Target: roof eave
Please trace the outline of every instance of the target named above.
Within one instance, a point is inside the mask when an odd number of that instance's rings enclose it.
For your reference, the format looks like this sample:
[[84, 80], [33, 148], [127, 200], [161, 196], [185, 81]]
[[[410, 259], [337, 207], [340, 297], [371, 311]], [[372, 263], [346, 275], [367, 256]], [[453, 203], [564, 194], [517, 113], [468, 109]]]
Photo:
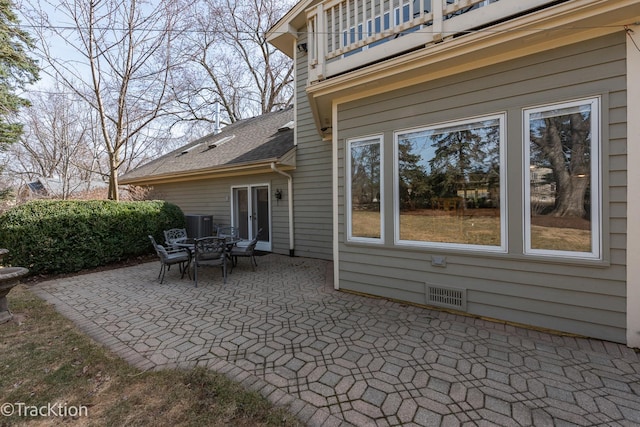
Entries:
[[280, 19], [266, 34], [266, 40], [272, 45], [289, 57], [294, 58], [295, 43], [298, 38], [298, 29], [306, 26], [307, 19], [306, 16], [306, 9], [317, 3], [321, 0], [305, 0], [299, 2], [291, 8], [289, 12]]
[[257, 162], [240, 163], [195, 170], [176, 172], [136, 178], [128, 178], [124, 177], [119, 180], [119, 184], [124, 185], [131, 185], [142, 186], [178, 182], [193, 181], [197, 180], [249, 175], [253, 175], [261, 173], [272, 173], [271, 164], [274, 163], [282, 170], [292, 170], [296, 168], [295, 161], [295, 156], [288, 155], [296, 149], [294, 147], [281, 157], [277, 158], [264, 159]]

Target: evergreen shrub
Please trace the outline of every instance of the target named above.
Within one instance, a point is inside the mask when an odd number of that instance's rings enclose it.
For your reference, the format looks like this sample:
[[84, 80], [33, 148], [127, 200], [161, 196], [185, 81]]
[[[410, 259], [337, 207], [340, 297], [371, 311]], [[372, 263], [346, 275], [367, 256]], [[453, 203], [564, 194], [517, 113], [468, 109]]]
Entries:
[[29, 268], [30, 274], [55, 273], [69, 273], [100, 266], [153, 252], [148, 235], [153, 235], [159, 242], [163, 241], [163, 230], [176, 227], [185, 228], [185, 216], [178, 206], [162, 201], [117, 202], [108, 200], [41, 200], [29, 202], [11, 209], [0, 215], [0, 247], [8, 249], [9, 253], [3, 264]]

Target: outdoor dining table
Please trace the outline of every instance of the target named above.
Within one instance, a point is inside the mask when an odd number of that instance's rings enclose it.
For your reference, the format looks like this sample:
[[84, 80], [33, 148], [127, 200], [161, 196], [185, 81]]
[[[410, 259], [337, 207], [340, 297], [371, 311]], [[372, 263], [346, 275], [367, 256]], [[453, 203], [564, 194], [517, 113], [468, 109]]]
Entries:
[[[189, 251], [191, 257], [195, 254], [195, 250], [196, 238], [186, 238], [184, 239], [176, 240], [174, 243], [175, 246], [185, 248]], [[236, 238], [212, 236], [206, 236], [209, 237], [217, 238], [220, 240], [224, 240], [226, 248], [226, 255], [228, 259], [231, 259], [230, 252], [235, 245], [243, 239]]]
[[195, 251], [195, 239], [191, 238], [183, 238], [185, 239], [180, 239], [173, 242], [174, 246], [187, 249], [192, 256]]

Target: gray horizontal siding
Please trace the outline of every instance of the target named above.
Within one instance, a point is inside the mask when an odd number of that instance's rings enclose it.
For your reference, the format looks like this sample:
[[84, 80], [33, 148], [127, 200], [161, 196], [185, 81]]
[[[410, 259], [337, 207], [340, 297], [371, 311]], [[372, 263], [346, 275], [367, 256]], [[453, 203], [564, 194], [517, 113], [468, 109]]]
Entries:
[[[609, 158], [607, 179], [605, 183], [610, 190], [605, 192], [603, 202], [608, 203], [609, 213], [609, 239], [604, 241], [609, 244], [610, 252], [610, 263], [623, 269], [626, 264], [626, 241], [627, 221], [626, 214], [627, 206], [626, 202], [627, 184], [626, 127], [627, 114], [626, 109], [626, 90], [611, 90], [609, 94], [608, 127], [608, 154]], [[602, 117], [606, 117], [604, 112]], [[624, 194], [620, 198], [620, 193]]]
[[[466, 288], [470, 305], [498, 307], [502, 305], [509, 308], [528, 312], [554, 316], [556, 318], [566, 318], [593, 323], [593, 319], [597, 318], [599, 312], [607, 311], [608, 315], [598, 322], [610, 327], [617, 326], [617, 321], [624, 321], [625, 315], [620, 310], [619, 299], [612, 296], [597, 294], [591, 295], [591, 304], [559, 308], [564, 304], [555, 302], [572, 297], [573, 291], [561, 289], [556, 286], [547, 286], [544, 290], [544, 299], [540, 297], [541, 293], [540, 287], [535, 285], [524, 285], [517, 281], [499, 281], [488, 278], [475, 278], [471, 281], [462, 276], [453, 276], [443, 273], [439, 275], [431, 273], [428, 280], [412, 280], [404, 279], [403, 288], [422, 295], [422, 303], [426, 303], [424, 292], [425, 283], [461, 288]], [[383, 276], [370, 274], [367, 266], [362, 265], [358, 268], [346, 269], [341, 272], [341, 279], [359, 281], [358, 276], [368, 276], [367, 284], [376, 283], [382, 286], [392, 280], [399, 285], [402, 281], [392, 276]], [[490, 315], [489, 312], [482, 315]]]
[[[394, 276], [402, 275], [402, 279], [425, 281], [424, 273], [437, 275], [444, 274], [450, 277], [469, 277], [521, 283], [526, 285], [560, 286], [569, 290], [579, 292], [599, 293], [605, 295], [625, 296], [624, 287], [606, 287], [602, 285], [604, 280], [625, 280], [625, 266], [593, 267], [564, 265], [561, 263], [533, 262], [522, 257], [515, 259], [506, 255], [500, 259], [484, 257], [480, 254], [474, 256], [463, 254], [445, 254], [447, 267], [431, 266], [432, 251], [403, 250], [389, 257], [387, 248], [374, 248], [362, 246], [363, 251], [341, 251], [341, 268], [348, 269], [351, 264], [366, 265], [373, 274], [388, 274], [388, 270], [395, 270]], [[370, 265], [372, 258], [376, 258], [377, 264], [373, 269]]]
[[333, 231], [332, 186], [332, 149], [331, 142], [323, 141], [317, 132], [309, 104], [305, 89], [307, 78], [307, 56], [302, 56], [296, 64], [297, 98], [296, 115], [297, 146], [296, 169], [293, 173], [294, 195], [295, 255], [300, 256], [311, 257], [323, 259], [332, 259], [333, 253], [332, 235]]
[[[515, 60], [360, 100], [339, 106], [339, 268], [340, 288], [425, 304], [424, 283], [467, 288], [468, 313], [570, 332], [621, 342], [625, 342], [626, 282], [625, 252], [626, 242], [626, 110], [625, 41], [622, 33]], [[506, 111], [507, 116], [508, 250], [506, 254], [484, 253], [478, 251], [394, 246], [393, 197], [393, 130]], [[522, 247], [523, 225], [522, 196], [522, 108], [596, 95], [602, 96], [603, 241], [604, 261], [561, 260], [523, 255]], [[384, 135], [385, 151], [385, 243], [381, 245], [347, 243], [344, 210], [344, 148], [346, 139], [380, 133]], [[431, 266], [432, 255], [446, 256], [447, 267]]]
[[[278, 174], [262, 174], [248, 177], [239, 177], [212, 179], [175, 183], [159, 184], [154, 186], [149, 198], [161, 199], [179, 206], [185, 214], [192, 214], [213, 215], [214, 224], [225, 225], [231, 225], [231, 186], [258, 184], [270, 184], [271, 194], [271, 230], [272, 252], [283, 254], [289, 254], [289, 236], [287, 194], [287, 181], [285, 177]], [[283, 190], [283, 199], [277, 202], [273, 197], [273, 193], [277, 187]]]

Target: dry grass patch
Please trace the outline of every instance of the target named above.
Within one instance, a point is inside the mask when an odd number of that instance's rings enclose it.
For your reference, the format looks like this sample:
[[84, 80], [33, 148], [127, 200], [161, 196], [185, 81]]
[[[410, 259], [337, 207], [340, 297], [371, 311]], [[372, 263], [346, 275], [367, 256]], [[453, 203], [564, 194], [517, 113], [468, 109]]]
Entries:
[[357, 237], [376, 238], [380, 237], [381, 224], [380, 221], [380, 213], [371, 211], [352, 211], [352, 234]]
[[103, 347], [82, 334], [73, 324], [31, 293], [25, 285], [20, 285], [11, 291], [8, 297], [14, 320], [0, 325], [0, 404], [20, 402], [32, 406], [55, 404], [87, 407], [87, 417], [0, 417], [0, 425], [28, 425], [123, 426], [301, 426], [299, 422], [282, 408], [274, 408], [258, 393], [248, 392], [225, 377], [204, 369], [142, 372], [132, 367]]
[[414, 240], [419, 241], [496, 246], [500, 246], [500, 218], [481, 216], [477, 217], [445, 215], [400, 215], [400, 239], [405, 240]]
[[564, 251], [591, 252], [591, 231], [570, 228], [545, 227], [532, 225], [531, 232], [532, 247], [535, 249], [556, 250]]
[[[400, 218], [400, 240], [494, 246], [500, 246], [500, 219], [498, 211], [488, 210], [481, 215], [457, 215], [442, 211], [418, 210], [401, 213]], [[531, 228], [533, 247], [541, 249], [586, 252], [591, 252], [591, 238], [590, 225], [588, 221], [572, 219], [556, 218], [547, 218], [543, 225], [538, 217]], [[354, 211], [352, 215], [353, 221], [353, 235], [361, 237], [379, 237], [380, 231], [380, 217], [377, 212], [359, 211]]]

